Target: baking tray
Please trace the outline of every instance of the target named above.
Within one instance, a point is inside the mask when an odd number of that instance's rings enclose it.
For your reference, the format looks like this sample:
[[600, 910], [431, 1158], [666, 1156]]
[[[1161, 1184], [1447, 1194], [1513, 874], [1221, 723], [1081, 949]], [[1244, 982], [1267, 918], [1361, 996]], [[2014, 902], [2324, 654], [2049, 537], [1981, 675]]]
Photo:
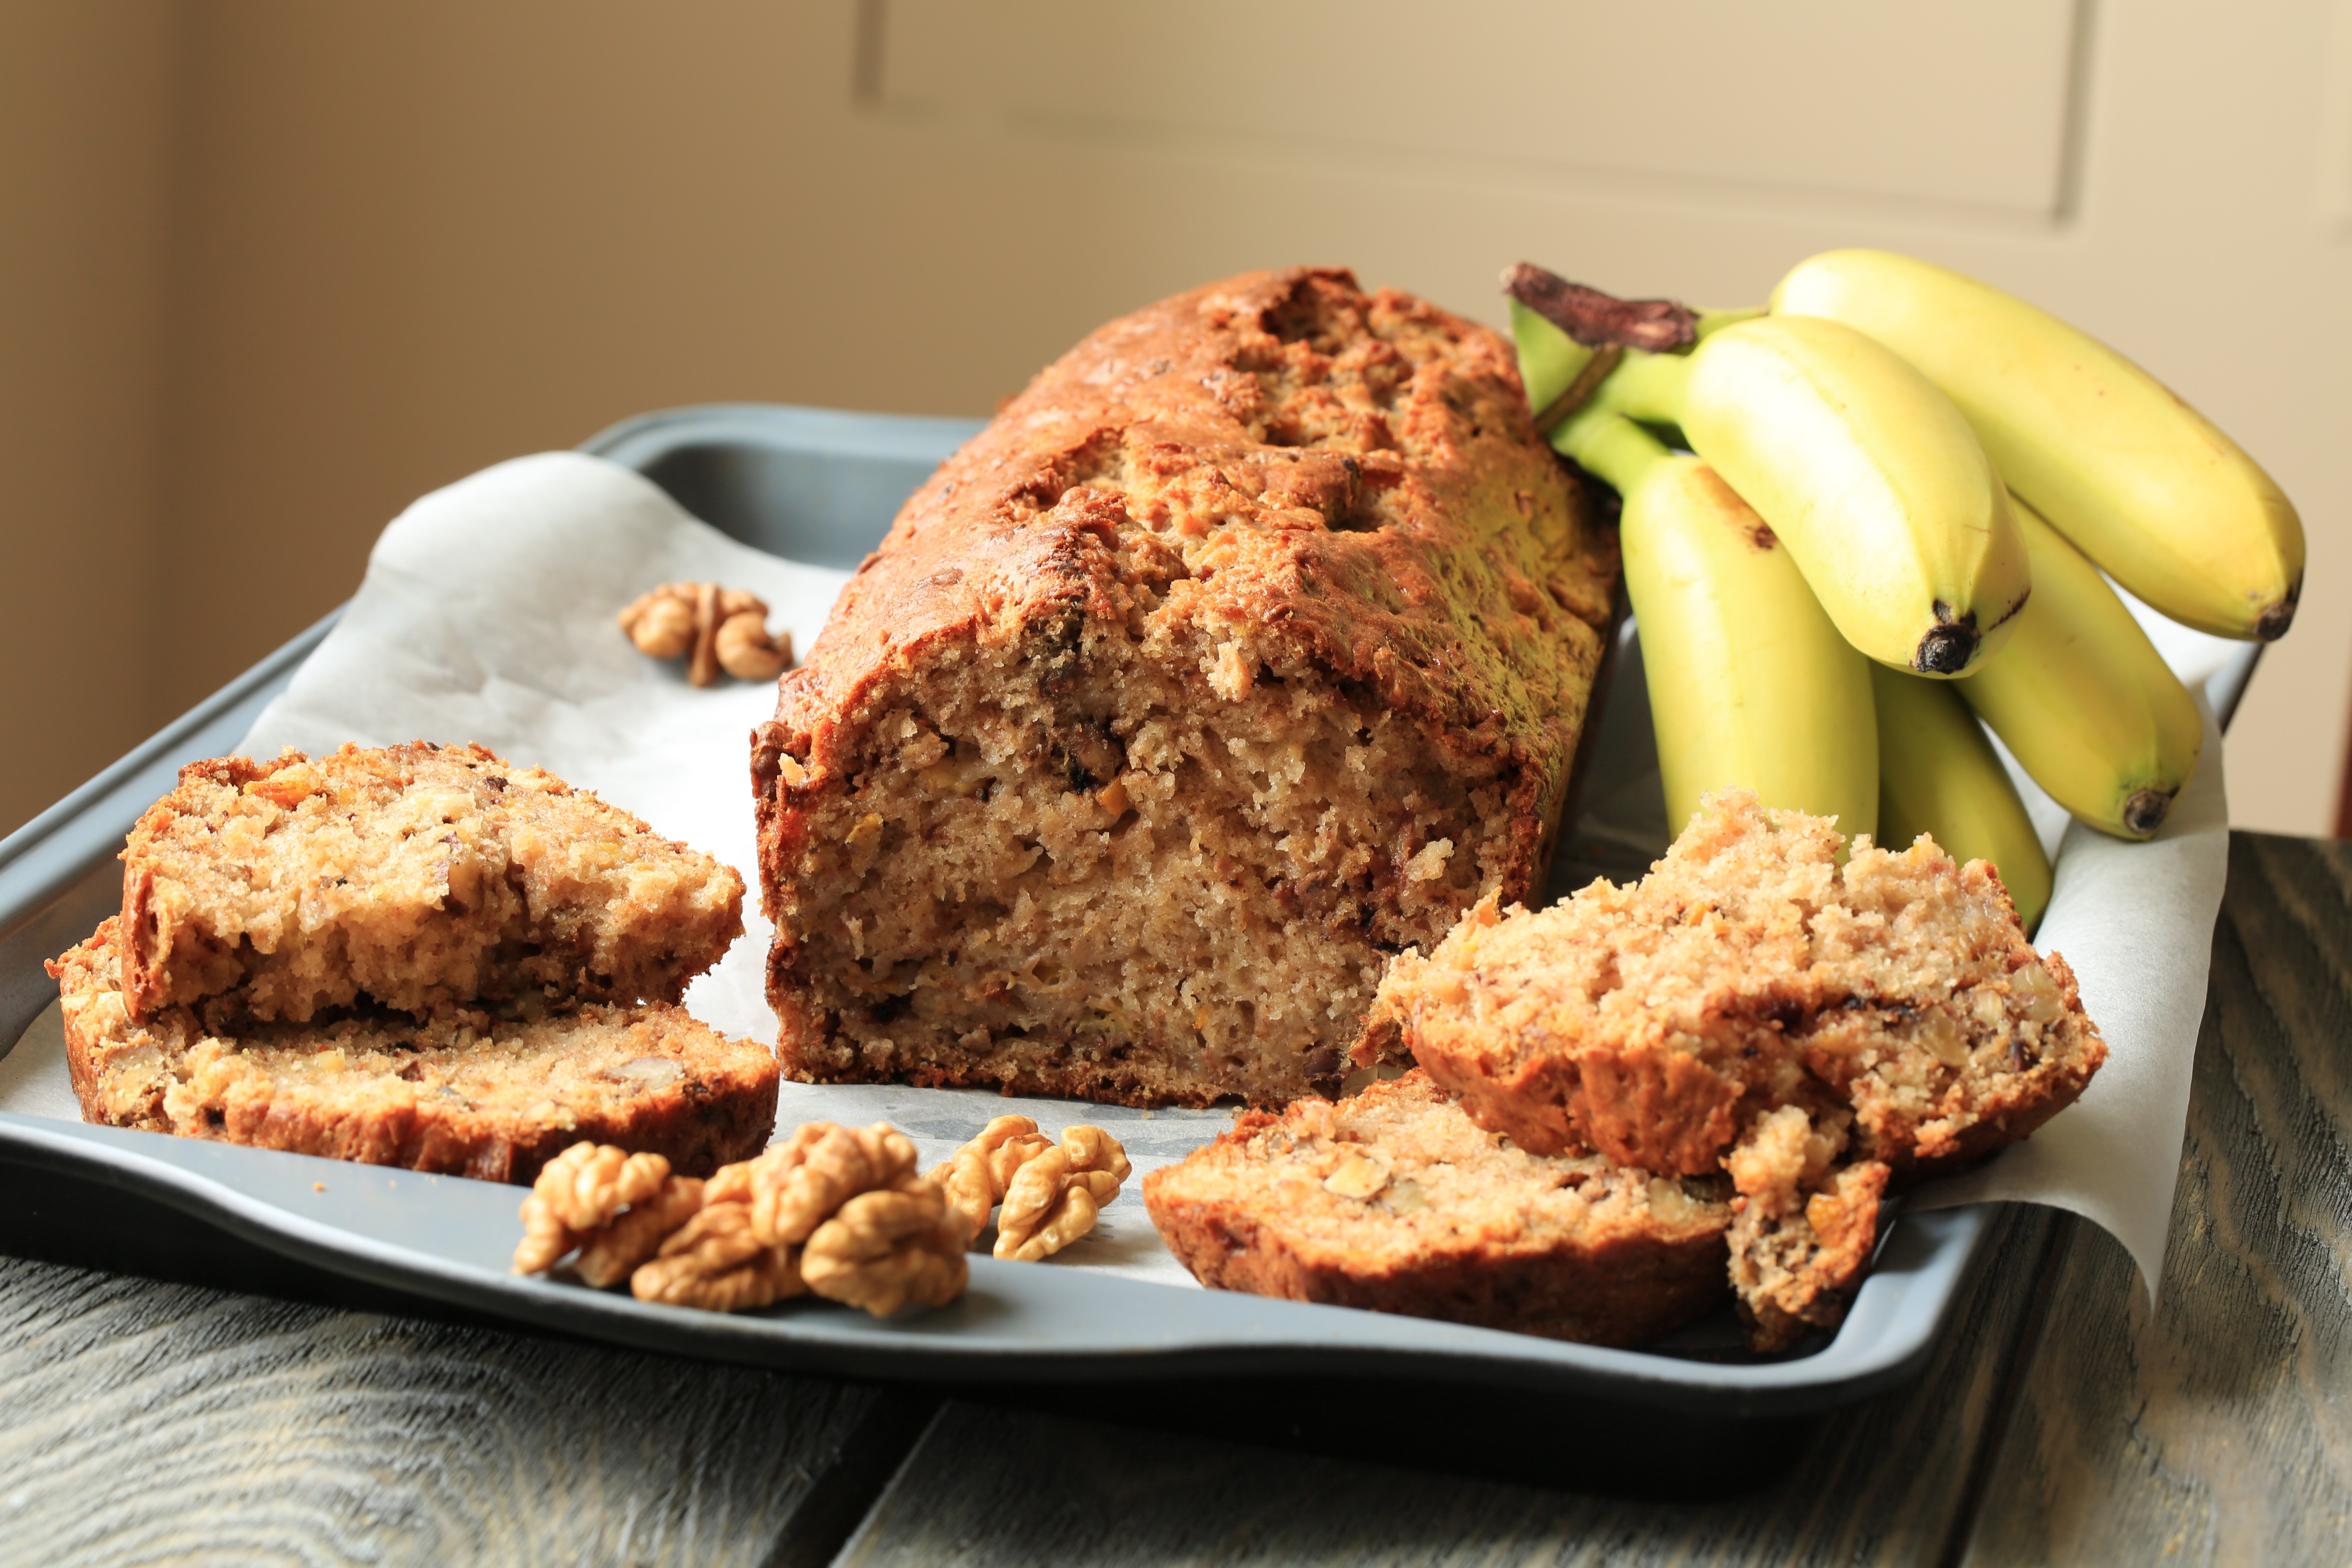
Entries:
[[[971, 1292], [951, 1308], [890, 1323], [821, 1304], [790, 1304], [765, 1314], [704, 1314], [509, 1273], [520, 1194], [514, 1188], [0, 1111], [0, 1163], [52, 1184], [38, 1251], [77, 1233], [75, 1212], [90, 1215], [90, 1250], [116, 1268], [187, 1247], [124, 1214], [172, 1211], [203, 1221], [238, 1258], [283, 1259], [360, 1289], [651, 1351], [856, 1377], [995, 1385], [1282, 1378], [1430, 1385], [1581, 1402], [1719, 1430], [1810, 1415], [1903, 1383], [1924, 1364], [1995, 1226], [1991, 1206], [1897, 1217], [1843, 1327], [1781, 1358], [1751, 1359], [1705, 1330], [1645, 1352], [1612, 1350], [1359, 1310], [1160, 1286], [1084, 1270], [973, 1259]], [[642, 471], [698, 515], [747, 543], [796, 559], [853, 567], [879, 537], [899, 503], [979, 423], [762, 405], [713, 405], [651, 414], [608, 429], [583, 448]], [[226, 752], [333, 625], [330, 616], [0, 845], [0, 1045], [12, 1049], [36, 1018], [53, 1028], [55, 989], [40, 964], [84, 935], [120, 901], [115, 854], [138, 813], [169, 788], [181, 762]], [[1580, 813], [1564, 836], [1553, 889], [1643, 870], [1662, 824], [1636, 641], [1622, 637]], [[2252, 667], [2252, 650], [2209, 690], [2230, 709]]]

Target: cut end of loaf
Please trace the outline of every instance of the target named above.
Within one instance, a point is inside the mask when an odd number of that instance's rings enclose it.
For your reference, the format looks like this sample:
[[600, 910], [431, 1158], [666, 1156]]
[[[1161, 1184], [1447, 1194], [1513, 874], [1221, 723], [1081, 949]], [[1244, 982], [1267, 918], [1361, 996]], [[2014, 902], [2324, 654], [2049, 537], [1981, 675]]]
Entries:
[[781, 877], [772, 978], [787, 1070], [814, 1079], [900, 1078], [1146, 1104], [1331, 1093], [1388, 954], [1436, 940], [1479, 893], [1526, 879], [1527, 784], [1489, 757], [1450, 755], [1420, 724], [1337, 689], [1311, 669], [1240, 668], [1237, 649], [1200, 641], [1149, 651], [1114, 635], [1091, 638], [1063, 666], [1026, 645], [992, 655], [967, 647], [929, 656], [877, 694], [871, 718], [849, 730], [836, 776], [782, 788], [795, 854]]

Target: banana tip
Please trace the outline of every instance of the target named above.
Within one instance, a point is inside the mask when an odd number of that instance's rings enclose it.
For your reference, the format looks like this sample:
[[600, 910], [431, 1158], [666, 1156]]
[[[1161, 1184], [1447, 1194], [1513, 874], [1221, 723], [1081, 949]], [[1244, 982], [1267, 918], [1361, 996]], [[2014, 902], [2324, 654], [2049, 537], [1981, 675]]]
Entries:
[[2142, 836], [2152, 835], [2166, 819], [2176, 793], [2149, 788], [2137, 791], [2124, 802], [2122, 816], [2126, 826], [2133, 833]]
[[1966, 669], [1976, 654], [1980, 638], [1971, 625], [1948, 623], [1935, 626], [1922, 637], [1916, 650], [1913, 668], [1923, 673], [1939, 676], [1955, 676]]
[[2296, 599], [2291, 596], [2276, 603], [2264, 609], [2254, 625], [2257, 637], [2264, 642], [2275, 641], [2284, 637], [2292, 626], [2297, 606]]

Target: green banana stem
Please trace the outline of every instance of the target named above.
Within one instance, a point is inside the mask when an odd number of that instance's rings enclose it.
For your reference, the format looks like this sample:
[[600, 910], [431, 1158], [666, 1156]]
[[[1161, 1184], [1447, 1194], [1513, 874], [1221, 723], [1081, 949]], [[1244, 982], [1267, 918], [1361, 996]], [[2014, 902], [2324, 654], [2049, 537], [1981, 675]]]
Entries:
[[1622, 496], [1631, 495], [1654, 468], [1674, 455], [1661, 441], [1625, 415], [1595, 402], [1576, 412], [1553, 431], [1549, 440], [1555, 448], [1619, 491]]
[[1629, 349], [1617, 367], [1604, 379], [1592, 396], [1592, 404], [1649, 424], [1680, 427], [1681, 424], [1692, 363], [1689, 357], [1678, 354], [1657, 354]]
[[1699, 310], [1696, 325], [1696, 340], [1702, 342], [1717, 331], [1769, 313], [1766, 307], [1744, 308]]

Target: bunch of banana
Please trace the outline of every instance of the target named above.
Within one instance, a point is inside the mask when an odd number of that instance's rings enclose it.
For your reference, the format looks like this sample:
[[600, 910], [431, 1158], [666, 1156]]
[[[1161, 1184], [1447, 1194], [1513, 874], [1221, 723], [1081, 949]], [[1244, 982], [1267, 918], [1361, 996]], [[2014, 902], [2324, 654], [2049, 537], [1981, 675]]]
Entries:
[[[1882, 815], [1889, 843], [1928, 830], [1954, 852], [1993, 859], [2031, 920], [2047, 896], [2050, 868], [1972, 710], [1993, 729], [2030, 774], [2080, 819], [2125, 837], [2153, 834], [2197, 763], [2202, 728], [2194, 704], [2103, 577], [2102, 567], [2166, 615], [2222, 636], [2274, 637], [2287, 629], [2300, 589], [2304, 544], [2294, 510], [2251, 459], [2142, 371], [2063, 323], [1973, 280], [1899, 256], [1846, 250], [1803, 262], [1776, 289], [1769, 312], [1696, 312], [1666, 301], [1617, 301], [1523, 266], [1506, 277], [1531, 401], [1558, 447], [1625, 494], [1627, 582], [1643, 630], [1661, 749], [1677, 816], [1701, 789], [1746, 783], [1778, 805], [1831, 800], [1838, 778], [1849, 826]], [[1871, 703], [1817, 642], [1822, 620], [1880, 666]], [[1842, 729], [1783, 692], [1760, 695], [1766, 673], [1813, 683], [1850, 707]], [[1853, 805], [1856, 752], [1871, 752], [1876, 811]], [[1742, 516], [1780, 550], [1725, 549]], [[1763, 654], [1770, 617], [1786, 619], [1791, 653]], [[1697, 458], [1674, 458], [1651, 431], [1676, 434]], [[1741, 729], [1751, 704], [1780, 725]], [[1961, 678], [1945, 693], [1916, 677]], [[1871, 713], [1865, 746], [1853, 711]]]

